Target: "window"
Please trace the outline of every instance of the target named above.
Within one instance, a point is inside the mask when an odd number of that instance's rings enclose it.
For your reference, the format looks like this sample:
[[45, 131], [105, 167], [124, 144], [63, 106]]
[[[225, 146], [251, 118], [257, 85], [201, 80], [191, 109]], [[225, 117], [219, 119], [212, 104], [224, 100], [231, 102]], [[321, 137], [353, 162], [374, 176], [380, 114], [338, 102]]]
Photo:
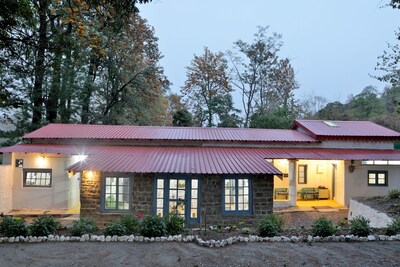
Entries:
[[388, 172], [386, 171], [380, 171], [370, 170], [372, 171], [368, 171], [368, 185], [377, 186], [387, 186], [388, 184]]
[[52, 175], [52, 170], [50, 169], [24, 169], [23, 172], [23, 186], [26, 187], [51, 187]]
[[131, 191], [130, 182], [131, 184], [130, 178], [124, 177], [104, 177], [103, 211], [129, 211], [131, 208]]
[[398, 160], [367, 160], [365, 161], [361, 161], [361, 164], [364, 165], [400, 165], [400, 161]]
[[298, 168], [298, 184], [307, 184], [307, 165], [299, 165]]
[[229, 214], [238, 214], [236, 213], [251, 214], [251, 187], [249, 178], [239, 177], [228, 177], [223, 180], [223, 209], [224, 213]]

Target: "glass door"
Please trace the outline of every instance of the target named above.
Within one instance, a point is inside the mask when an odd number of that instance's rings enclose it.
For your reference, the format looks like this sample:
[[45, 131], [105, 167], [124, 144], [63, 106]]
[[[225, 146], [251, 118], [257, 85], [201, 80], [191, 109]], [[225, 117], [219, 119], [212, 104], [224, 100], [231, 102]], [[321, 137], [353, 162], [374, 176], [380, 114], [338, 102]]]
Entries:
[[169, 205], [169, 213], [176, 213], [183, 217], [185, 217], [186, 196], [186, 180], [184, 179], [170, 179], [169, 182], [169, 197], [168, 201]]
[[155, 213], [157, 216], [164, 217], [175, 212], [184, 218], [188, 222], [192, 221], [193, 222], [198, 221], [199, 217], [198, 210], [199, 212], [199, 182], [198, 178], [194, 178], [182, 176], [177, 176], [172, 175], [165, 177], [156, 177], [155, 204]]

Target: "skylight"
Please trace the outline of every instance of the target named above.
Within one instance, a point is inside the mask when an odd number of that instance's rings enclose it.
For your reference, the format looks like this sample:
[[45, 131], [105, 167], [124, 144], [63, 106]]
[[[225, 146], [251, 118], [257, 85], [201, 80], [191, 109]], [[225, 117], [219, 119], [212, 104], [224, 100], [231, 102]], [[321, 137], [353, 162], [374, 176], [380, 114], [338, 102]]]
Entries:
[[339, 124], [338, 126], [335, 122], [331, 121], [322, 121], [323, 123], [331, 127], [339, 127]]

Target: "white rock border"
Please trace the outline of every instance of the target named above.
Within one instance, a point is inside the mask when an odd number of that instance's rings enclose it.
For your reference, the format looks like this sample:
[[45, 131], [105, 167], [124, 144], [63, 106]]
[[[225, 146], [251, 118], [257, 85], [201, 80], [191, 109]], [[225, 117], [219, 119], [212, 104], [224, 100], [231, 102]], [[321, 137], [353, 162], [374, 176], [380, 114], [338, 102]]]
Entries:
[[148, 237], [130, 235], [128, 236], [118, 236], [90, 235], [86, 234], [79, 237], [76, 236], [52, 235], [42, 237], [30, 236], [4, 237], [0, 237], [0, 243], [32, 243], [55, 242], [187, 242], [194, 243], [200, 246], [212, 248], [213, 247], [223, 247], [237, 243], [260, 242], [283, 242], [300, 243], [323, 242], [360, 242], [383, 241], [400, 241], [400, 234], [392, 236], [380, 235], [370, 235], [366, 237], [362, 237], [351, 235], [343, 235], [323, 237], [318, 236], [314, 237], [310, 235], [306, 236], [291, 236], [290, 238], [285, 236], [265, 237], [261, 237], [256, 235], [240, 236], [235, 236], [220, 240], [204, 240], [196, 235], [189, 235], [185, 236], [181, 235], [157, 237], [148, 238]]

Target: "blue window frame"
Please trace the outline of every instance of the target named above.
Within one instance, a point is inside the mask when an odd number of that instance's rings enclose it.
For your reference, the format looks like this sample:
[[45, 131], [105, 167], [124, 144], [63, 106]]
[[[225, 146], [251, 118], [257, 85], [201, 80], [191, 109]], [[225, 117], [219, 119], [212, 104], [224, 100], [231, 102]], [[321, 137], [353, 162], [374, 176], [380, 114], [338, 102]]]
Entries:
[[131, 203], [132, 182], [130, 177], [115, 175], [105, 175], [102, 178], [102, 184], [101, 207], [102, 212], [127, 212], [131, 211], [132, 204]]
[[250, 176], [234, 175], [236, 176], [226, 176], [223, 178], [222, 189], [222, 204], [223, 214], [229, 215], [230, 214], [252, 214], [252, 191], [251, 180]]
[[200, 212], [200, 179], [196, 176], [188, 175], [159, 174], [155, 176], [154, 187], [154, 198], [153, 213], [158, 216], [163, 217], [167, 216], [172, 212], [177, 212], [180, 216], [184, 217], [187, 222], [199, 222], [200, 218], [199, 210]]

